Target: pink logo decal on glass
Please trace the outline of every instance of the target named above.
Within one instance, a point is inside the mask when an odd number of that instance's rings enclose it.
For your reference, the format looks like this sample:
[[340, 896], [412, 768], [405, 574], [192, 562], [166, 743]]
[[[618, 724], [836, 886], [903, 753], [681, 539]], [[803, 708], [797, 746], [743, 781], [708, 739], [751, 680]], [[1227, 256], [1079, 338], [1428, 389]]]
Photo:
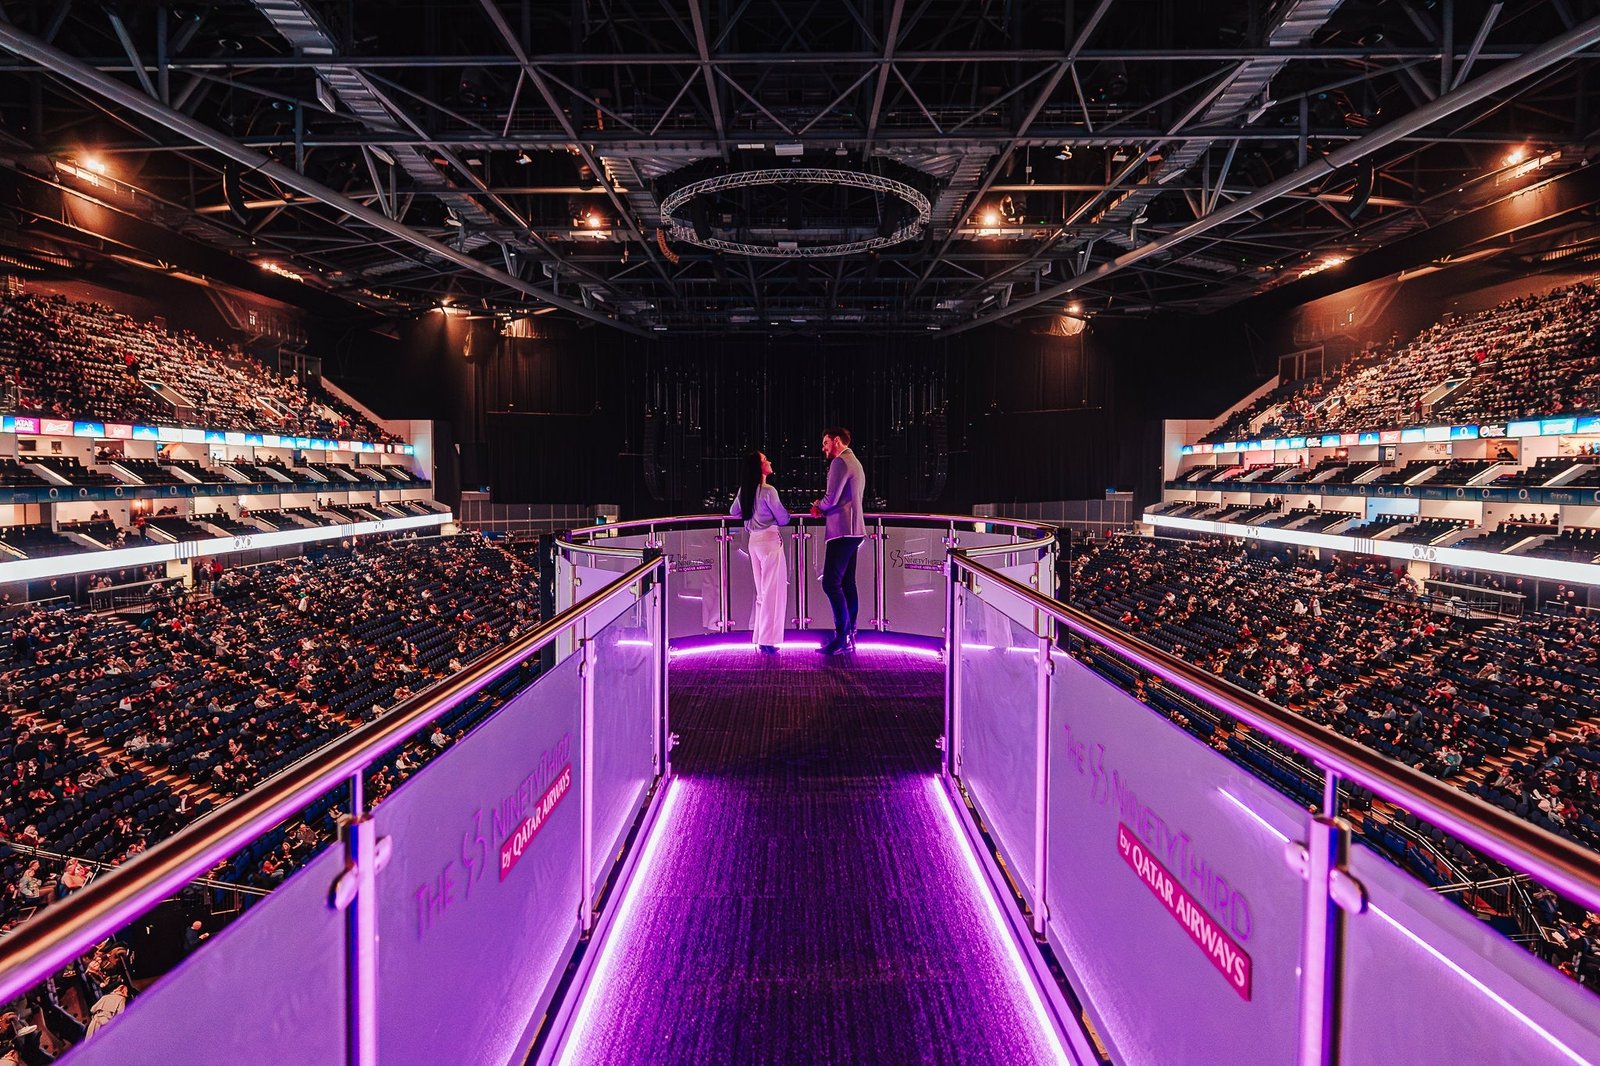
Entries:
[[1119, 853], [1128, 864], [1240, 996], [1247, 1001], [1251, 998], [1251, 959], [1149, 851], [1127, 826], [1119, 823], [1117, 843]]

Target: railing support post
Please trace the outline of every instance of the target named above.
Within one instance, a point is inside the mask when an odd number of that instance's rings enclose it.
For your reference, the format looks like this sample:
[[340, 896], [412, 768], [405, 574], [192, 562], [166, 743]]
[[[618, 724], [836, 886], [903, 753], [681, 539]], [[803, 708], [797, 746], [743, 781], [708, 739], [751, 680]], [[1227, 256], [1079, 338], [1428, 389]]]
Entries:
[[[1038, 658], [1036, 666], [1036, 729], [1034, 859], [1034, 893], [1032, 923], [1035, 934], [1043, 934], [1046, 918], [1046, 890], [1048, 845], [1049, 791], [1048, 771], [1050, 695], [1050, 675], [1053, 669], [1050, 636], [1038, 636]], [[1049, 625], [1047, 615], [1041, 625]]]
[[808, 597], [808, 561], [807, 554], [811, 533], [806, 529], [804, 517], [797, 520], [795, 536], [796, 545], [795, 556], [795, 589], [797, 594], [795, 598], [796, 607], [795, 628], [802, 631], [808, 629], [810, 624]]
[[654, 623], [652, 654], [653, 658], [653, 700], [656, 710], [654, 743], [656, 774], [670, 774], [670, 735], [668, 713], [668, 678], [667, 607], [668, 601], [665, 585], [665, 564], [663, 560], [650, 586], [648, 608]]
[[733, 624], [731, 617], [730, 571], [731, 544], [734, 538], [728, 523], [724, 520], [719, 527], [718, 539], [719, 547], [718, 555], [719, 565], [718, 576], [719, 632], [725, 633], [731, 631]]
[[592, 929], [594, 916], [592, 843], [593, 839], [594, 715], [594, 637], [586, 635], [579, 642], [580, 702], [580, 861], [582, 892], [581, 903], [581, 930], [586, 936]]
[[875, 523], [874, 544], [875, 565], [874, 570], [874, 626], [880, 633], [888, 630], [888, 622], [886, 615], [886, 589], [885, 566], [888, 558], [885, 535], [882, 519], [877, 519]]
[[332, 905], [345, 912], [346, 965], [346, 1062], [351, 1066], [378, 1066], [378, 1003], [377, 970], [378, 930], [376, 876], [387, 855], [379, 847], [374, 819], [364, 800], [364, 768], [351, 774], [351, 820], [344, 831], [347, 867], [333, 887]]
[[1344, 861], [1349, 829], [1338, 818], [1338, 774], [1325, 769], [1322, 813], [1310, 820], [1304, 853], [1305, 899], [1298, 1031], [1297, 1066], [1331, 1066], [1336, 1060], [1335, 1042], [1337, 1027], [1336, 998], [1338, 993], [1341, 916], [1331, 888], [1332, 880]]
[[964, 623], [963, 606], [959, 592], [961, 577], [954, 558], [947, 549], [945, 569], [947, 594], [945, 636], [946, 677], [945, 753], [945, 770], [952, 778], [960, 775], [961, 685], [961, 636]]

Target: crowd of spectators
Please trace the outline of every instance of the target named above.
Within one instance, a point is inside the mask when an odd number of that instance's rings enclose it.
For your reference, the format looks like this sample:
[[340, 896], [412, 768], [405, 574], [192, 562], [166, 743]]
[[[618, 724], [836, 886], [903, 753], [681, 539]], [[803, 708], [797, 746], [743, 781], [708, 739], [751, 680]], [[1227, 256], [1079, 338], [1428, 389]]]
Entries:
[[[82, 607], [13, 608], [0, 633], [1, 760], [9, 769], [0, 784], [0, 838], [109, 864], [179, 828], [207, 808], [254, 785], [339, 733], [371, 718], [530, 626], [538, 613], [529, 564], [473, 535], [429, 540], [399, 539], [372, 547], [337, 548], [309, 556], [226, 572], [212, 584], [214, 595], [157, 599], [137, 613], [96, 613]], [[8, 867], [0, 923], [13, 924], [36, 902], [15, 890], [21, 870]], [[239, 870], [251, 881], [259, 871]]]
[[[390, 441], [395, 439], [321, 390], [274, 371], [249, 356], [228, 351], [185, 330], [173, 330], [160, 323], [139, 320], [103, 305], [22, 291], [0, 294], [0, 376], [17, 387], [19, 411], [53, 417], [147, 423], [157, 422], [345, 440]], [[155, 383], [177, 395], [184, 404], [178, 407], [149, 386]]]
[[[1486, 311], [1448, 318], [1432, 325], [1409, 342], [1371, 345], [1325, 376], [1286, 384], [1231, 415], [1201, 441], [1212, 442], [1263, 436], [1275, 437], [1394, 428], [1424, 422], [1482, 423], [1600, 409], [1600, 286], [1586, 280], [1545, 293], [1513, 299]], [[1458, 383], [1442, 397], [1429, 399], [1438, 387]]]
[[[342, 733], [367, 721], [535, 624], [539, 607], [533, 569], [524, 557], [468, 535], [422, 540], [407, 535], [209, 575], [211, 595], [162, 598], [135, 612], [98, 613], [76, 606], [10, 608], [0, 628], [0, 765], [0, 933], [18, 923]], [[113, 938], [36, 989], [0, 1037], [29, 1030], [55, 1050], [75, 1044], [118, 1013], [137, 988], [125, 945]], [[335, 838], [344, 815], [336, 792], [211, 873], [222, 882], [260, 890], [272, 888]], [[445, 715], [425, 736], [395, 752], [369, 775], [369, 801], [376, 802], [480, 720], [502, 697], [494, 691]], [[189, 951], [209, 934], [208, 921], [196, 920], [185, 934]]]
[[[1530, 612], [1517, 617], [1474, 617], [1421, 596], [1410, 578], [1384, 564], [1341, 556], [1318, 560], [1290, 549], [1268, 551], [1220, 538], [1168, 539], [1127, 536], [1082, 546], [1070, 563], [1073, 604], [1155, 646], [1408, 765], [1457, 785], [1587, 847], [1600, 848], [1600, 728], [1589, 696], [1600, 679], [1600, 631], [1578, 614]], [[1535, 947], [1580, 981], [1600, 984], [1600, 944], [1586, 934], [1596, 920], [1566, 905], [1545, 900]], [[1487, 868], [1484, 860], [1452, 842], [1441, 841], [1470, 876]], [[1369, 819], [1374, 839], [1384, 840], [1407, 815], [1391, 809], [1383, 823]], [[1236, 749], [1242, 729], [1235, 724], [1223, 732], [1201, 731], [1226, 751]], [[1142, 698], [1151, 698], [1147, 678], [1124, 678]]]

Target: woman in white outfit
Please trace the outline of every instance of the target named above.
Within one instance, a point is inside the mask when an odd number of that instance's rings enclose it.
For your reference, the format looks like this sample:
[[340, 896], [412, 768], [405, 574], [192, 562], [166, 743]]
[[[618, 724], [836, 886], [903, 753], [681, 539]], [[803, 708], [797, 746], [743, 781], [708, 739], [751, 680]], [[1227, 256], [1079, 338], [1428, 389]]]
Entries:
[[729, 512], [733, 517], [743, 519], [748, 536], [748, 548], [754, 576], [755, 592], [753, 639], [763, 654], [776, 654], [783, 635], [787, 596], [787, 574], [780, 527], [788, 524], [790, 517], [777, 492], [766, 480], [773, 468], [764, 453], [752, 452], [748, 457], [740, 489]]

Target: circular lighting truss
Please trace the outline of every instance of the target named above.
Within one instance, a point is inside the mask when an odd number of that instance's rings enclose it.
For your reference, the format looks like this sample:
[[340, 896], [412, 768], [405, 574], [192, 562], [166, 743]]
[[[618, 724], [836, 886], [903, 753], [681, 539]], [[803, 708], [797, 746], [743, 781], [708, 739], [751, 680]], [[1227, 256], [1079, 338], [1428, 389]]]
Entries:
[[[845, 256], [889, 247], [917, 236], [931, 218], [931, 203], [925, 194], [903, 182], [873, 174], [833, 169], [796, 167], [763, 169], [716, 176], [696, 181], [677, 189], [663, 200], [660, 210], [673, 240], [731, 254], [761, 258], [824, 258]], [[886, 237], [877, 235], [861, 240], [823, 244], [757, 244], [698, 236], [692, 226], [677, 219], [676, 212], [697, 197], [743, 188], [796, 184], [843, 186], [897, 197], [911, 209], [911, 216]]]

